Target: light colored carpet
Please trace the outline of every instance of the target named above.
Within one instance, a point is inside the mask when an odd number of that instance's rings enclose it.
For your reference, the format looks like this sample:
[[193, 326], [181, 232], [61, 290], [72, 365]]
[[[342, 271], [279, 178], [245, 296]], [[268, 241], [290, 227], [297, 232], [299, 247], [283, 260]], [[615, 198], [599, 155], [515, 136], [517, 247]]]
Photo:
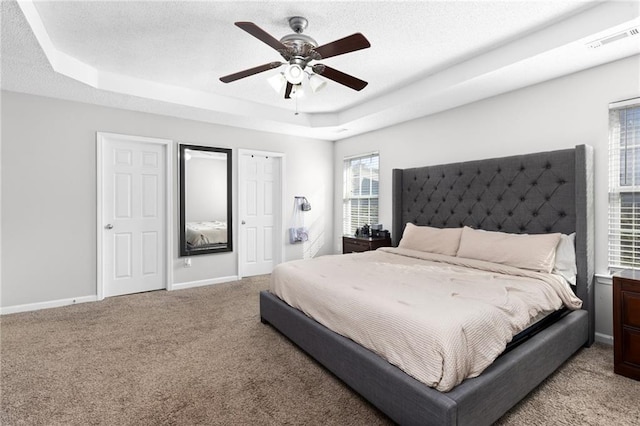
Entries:
[[[227, 284], [170, 292], [161, 291], [111, 298], [101, 302], [4, 316], [0, 319], [1, 399], [0, 423], [4, 425], [177, 424], [238, 424], [375, 425], [390, 424], [389, 420], [273, 329], [259, 322], [258, 292], [268, 286], [268, 275]], [[535, 391], [500, 420], [499, 425], [640, 425], [640, 382], [612, 374], [612, 349], [602, 344], [581, 351]]]

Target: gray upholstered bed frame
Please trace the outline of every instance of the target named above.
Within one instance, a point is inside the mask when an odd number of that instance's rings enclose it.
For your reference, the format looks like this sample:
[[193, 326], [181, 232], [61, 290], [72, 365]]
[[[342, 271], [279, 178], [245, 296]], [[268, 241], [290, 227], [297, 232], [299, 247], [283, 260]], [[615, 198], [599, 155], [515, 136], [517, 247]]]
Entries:
[[419, 382], [365, 348], [331, 331], [266, 291], [260, 294], [261, 321], [272, 325], [392, 419], [400, 424], [463, 425], [490, 425], [532, 390], [581, 347], [590, 345], [594, 338], [593, 248], [593, 153], [591, 147], [582, 145], [572, 149], [493, 159], [393, 171], [393, 218], [392, 235], [396, 246], [407, 222], [438, 227], [469, 226], [480, 229], [519, 233], [576, 232], [576, 249], [578, 270], [576, 292], [583, 302], [583, 309], [570, 313], [500, 357], [477, 378], [468, 379], [449, 392], [442, 393]]

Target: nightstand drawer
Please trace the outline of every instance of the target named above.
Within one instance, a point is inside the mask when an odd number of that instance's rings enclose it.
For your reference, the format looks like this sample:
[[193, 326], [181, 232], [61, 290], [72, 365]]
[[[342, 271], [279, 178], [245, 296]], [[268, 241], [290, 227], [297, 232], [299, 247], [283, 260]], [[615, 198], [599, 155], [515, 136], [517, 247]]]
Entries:
[[640, 331], [640, 293], [622, 291], [622, 314], [623, 322], [626, 326], [637, 327]]
[[363, 252], [373, 250], [375, 250], [380, 247], [386, 247], [391, 246], [391, 237], [383, 238], [365, 238], [351, 237], [343, 236], [343, 252], [344, 254], [356, 252]]
[[344, 241], [343, 244], [343, 253], [360, 252], [367, 251], [369, 250], [369, 246], [366, 242], [354, 241]]
[[365, 240], [361, 240], [357, 239], [353, 238], [355, 239], [348, 239], [346, 242], [346, 244], [357, 247], [368, 248], [369, 246], [369, 241]]
[[640, 381], [640, 271], [627, 270], [614, 275], [613, 280], [613, 316], [614, 348], [614, 372]]
[[624, 364], [630, 364], [636, 368], [640, 368], [640, 330], [637, 330], [624, 328], [622, 332], [623, 344], [623, 352], [622, 356]]

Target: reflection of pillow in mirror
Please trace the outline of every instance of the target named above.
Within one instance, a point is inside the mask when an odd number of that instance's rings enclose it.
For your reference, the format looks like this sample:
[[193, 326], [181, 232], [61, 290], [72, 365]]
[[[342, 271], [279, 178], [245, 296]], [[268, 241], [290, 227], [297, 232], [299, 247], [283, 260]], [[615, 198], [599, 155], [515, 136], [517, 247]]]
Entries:
[[555, 264], [552, 273], [563, 276], [570, 284], [575, 285], [576, 281], [577, 268], [575, 250], [575, 233], [568, 235], [562, 234], [556, 249], [556, 255]]
[[451, 256], [455, 256], [459, 245], [462, 228], [437, 228], [425, 226], [417, 226], [412, 223], [407, 223], [398, 247], [408, 249], [417, 250], [425, 252], [442, 254]]
[[556, 253], [556, 248], [560, 239], [560, 233], [546, 234], [513, 234], [491, 231], [477, 230], [464, 226], [457, 256], [503, 264], [519, 268], [550, 273], [554, 265]]

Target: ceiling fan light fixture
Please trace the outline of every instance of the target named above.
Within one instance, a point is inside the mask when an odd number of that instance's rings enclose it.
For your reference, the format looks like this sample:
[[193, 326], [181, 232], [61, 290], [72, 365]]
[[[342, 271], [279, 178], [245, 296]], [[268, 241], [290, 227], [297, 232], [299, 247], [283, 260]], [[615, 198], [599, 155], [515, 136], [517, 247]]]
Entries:
[[272, 88], [277, 92], [275, 93], [280, 93], [285, 85], [287, 81], [284, 75], [280, 72], [268, 78], [267, 81]]
[[301, 66], [297, 64], [291, 64], [287, 66], [284, 75], [287, 81], [292, 84], [295, 85], [302, 83], [305, 73]]
[[302, 84], [298, 84], [293, 86], [290, 96], [292, 98], [300, 98], [304, 96], [304, 89], [302, 88]]
[[316, 74], [310, 74], [308, 77], [309, 85], [314, 93], [315, 93], [322, 89], [326, 86], [327, 82]]

